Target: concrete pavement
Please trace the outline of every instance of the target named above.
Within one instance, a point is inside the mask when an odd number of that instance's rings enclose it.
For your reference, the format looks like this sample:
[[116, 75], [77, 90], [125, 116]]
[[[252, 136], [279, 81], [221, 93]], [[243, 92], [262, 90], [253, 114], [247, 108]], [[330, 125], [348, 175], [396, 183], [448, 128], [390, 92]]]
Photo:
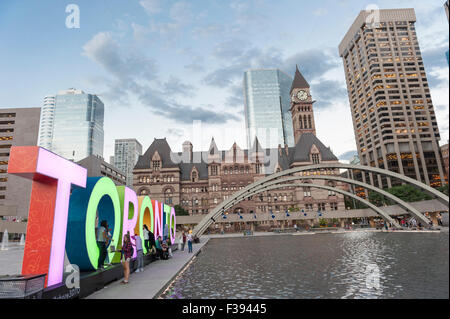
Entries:
[[121, 284], [121, 280], [112, 283], [100, 290], [88, 296], [86, 299], [150, 299], [158, 297], [173, 280], [176, 276], [201, 250], [203, 246], [207, 243], [209, 239], [202, 237], [200, 243], [193, 245], [193, 253], [187, 253], [187, 243], [184, 251], [177, 250], [173, 253], [173, 257], [167, 260], [158, 260], [151, 263], [145, 267], [143, 272], [135, 273], [130, 273], [129, 283], [126, 285]]

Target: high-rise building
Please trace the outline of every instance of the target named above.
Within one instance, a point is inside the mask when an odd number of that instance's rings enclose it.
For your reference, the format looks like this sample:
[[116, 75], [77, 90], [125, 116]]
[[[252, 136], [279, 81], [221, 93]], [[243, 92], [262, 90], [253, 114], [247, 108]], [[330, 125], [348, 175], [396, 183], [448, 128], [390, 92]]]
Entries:
[[[379, 10], [375, 13], [362, 10], [338, 47], [343, 60], [358, 152], [361, 164], [390, 170], [418, 180], [435, 187], [440, 186], [444, 181], [444, 174], [439, 148], [440, 135], [415, 28], [416, 17], [413, 9], [392, 9], [388, 10]], [[370, 174], [363, 174], [363, 180], [385, 188], [397, 185], [398, 181], [380, 176], [375, 177]]]
[[98, 177], [105, 176], [113, 180], [113, 181], [117, 186], [121, 186], [126, 184], [126, 177], [125, 173], [120, 170], [118, 170], [115, 166], [110, 164], [105, 161], [101, 156], [91, 155], [79, 161], [76, 163], [87, 169], [87, 177]]
[[[97, 95], [87, 94], [80, 90], [72, 89], [68, 89], [59, 92], [55, 97], [55, 102], [53, 122], [53, 132], [50, 150], [59, 155], [70, 160], [78, 161], [91, 155], [96, 155], [103, 156], [104, 136], [103, 126], [104, 118], [104, 105]], [[41, 124], [46, 126], [46, 123]]]
[[[449, 10], [449, 6], [450, 0], [447, 0], [444, 4], [444, 6], [446, 13], [448, 21], [450, 21]], [[449, 53], [448, 49], [445, 53], [447, 60], [447, 61], [449, 65]]]
[[292, 77], [277, 69], [257, 69], [255, 70], [249, 70], [244, 73], [243, 88], [244, 86], [244, 104], [245, 120], [247, 135], [247, 146], [250, 148], [256, 136], [261, 141], [264, 147], [275, 148], [279, 145], [293, 147], [294, 145], [294, 140], [292, 124], [292, 118], [290, 112], [290, 89], [292, 82]]
[[[297, 68], [295, 78], [288, 87], [293, 96], [288, 101], [292, 115], [296, 141], [293, 147], [279, 145], [275, 148], [263, 148], [259, 142], [259, 138], [254, 139], [250, 148], [242, 149], [235, 143], [227, 150], [219, 150], [213, 138], [207, 151], [194, 152], [192, 143], [187, 141], [182, 144], [182, 152], [173, 152], [166, 139], [155, 139], [144, 154], [140, 157], [133, 171], [134, 175], [133, 187], [138, 195], [149, 195], [154, 199], [172, 205], [179, 205], [192, 215], [206, 214], [234, 193], [268, 175], [293, 168], [323, 163], [338, 163], [338, 158], [316, 137], [313, 113], [313, 100], [309, 90], [309, 86]], [[266, 214], [273, 212], [284, 212], [291, 209], [315, 214], [319, 211], [345, 211], [344, 197], [336, 192], [318, 189], [314, 187], [288, 187], [262, 193], [247, 200], [240, 202], [227, 210], [233, 213]], [[341, 183], [323, 180], [312, 180], [311, 184], [332, 186], [338, 188], [342, 187]], [[339, 169], [332, 169], [322, 173], [330, 175], [340, 175]], [[268, 225], [268, 221], [259, 225], [263, 227]]]
[[449, 167], [449, 143], [447, 142], [448, 143], [440, 147], [443, 160], [443, 163], [445, 175], [447, 178], [448, 181]]
[[29, 201], [31, 193], [31, 187], [32, 181], [15, 175], [6, 174], [9, 160], [10, 150], [12, 146], [36, 146], [38, 140], [39, 124], [41, 108], [4, 108], [0, 110], [0, 216], [4, 216], [6, 220], [10, 217], [15, 219], [26, 218], [28, 215]]
[[38, 145], [42, 147], [50, 150], [51, 149], [53, 134], [53, 130], [55, 107], [55, 96], [50, 95], [44, 97], [44, 102], [41, 111], [39, 128], [39, 132]]
[[113, 165], [125, 173], [127, 177], [126, 182], [127, 186], [131, 187], [133, 184], [133, 169], [136, 164], [138, 160], [140, 155], [142, 155], [142, 145], [135, 139], [115, 139], [115, 146], [114, 161]]

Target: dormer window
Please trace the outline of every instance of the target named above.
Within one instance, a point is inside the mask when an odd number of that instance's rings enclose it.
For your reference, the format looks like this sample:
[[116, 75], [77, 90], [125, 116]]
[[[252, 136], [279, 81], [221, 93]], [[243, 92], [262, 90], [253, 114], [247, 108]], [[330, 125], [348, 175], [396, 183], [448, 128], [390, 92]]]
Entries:
[[153, 170], [158, 171], [160, 170], [161, 166], [161, 162], [157, 160], [153, 160], [155, 161], [152, 161], [152, 166]]
[[196, 171], [193, 171], [191, 175], [191, 178], [192, 182], [196, 182], [198, 180], [198, 176]]
[[320, 160], [320, 158], [319, 154], [311, 154], [312, 163], [315, 164], [319, 164]]

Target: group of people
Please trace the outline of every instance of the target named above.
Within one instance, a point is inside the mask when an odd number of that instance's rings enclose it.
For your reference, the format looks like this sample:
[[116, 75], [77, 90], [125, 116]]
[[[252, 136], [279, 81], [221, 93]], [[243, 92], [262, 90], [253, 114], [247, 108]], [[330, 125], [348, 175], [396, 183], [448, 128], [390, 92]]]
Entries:
[[187, 241], [188, 245], [188, 253], [192, 253], [193, 252], [192, 247], [192, 243], [193, 245], [194, 238], [192, 234], [192, 230], [189, 230], [188, 234], [186, 235], [185, 231], [183, 230], [180, 238], [181, 250], [182, 251], [184, 251], [185, 245]]
[[[144, 269], [144, 255], [143, 244], [140, 235], [133, 235], [131, 236], [129, 232], [123, 236], [124, 238], [121, 251], [121, 261], [124, 271], [124, 279], [121, 284], [127, 284], [130, 273], [130, 262], [135, 250], [136, 248], [136, 259], [137, 263], [136, 272], [142, 272]], [[147, 254], [153, 254], [157, 259], [166, 260], [173, 256], [171, 248], [172, 244], [165, 231], [164, 237], [158, 236], [155, 241], [155, 235], [148, 229], [147, 225], [143, 225], [143, 229], [144, 247], [146, 248]], [[103, 220], [100, 224], [96, 231], [97, 242], [100, 252], [98, 262], [98, 269], [104, 269], [104, 263], [110, 264], [108, 259], [107, 247], [111, 244], [111, 250], [114, 251], [113, 241], [111, 233], [106, 220]], [[194, 239], [192, 233], [192, 229], [187, 234], [183, 231], [180, 239], [182, 246], [181, 250], [184, 251], [185, 244], [188, 243], [188, 252], [192, 254], [192, 246]], [[131, 240], [131, 237], [134, 241], [134, 244]]]

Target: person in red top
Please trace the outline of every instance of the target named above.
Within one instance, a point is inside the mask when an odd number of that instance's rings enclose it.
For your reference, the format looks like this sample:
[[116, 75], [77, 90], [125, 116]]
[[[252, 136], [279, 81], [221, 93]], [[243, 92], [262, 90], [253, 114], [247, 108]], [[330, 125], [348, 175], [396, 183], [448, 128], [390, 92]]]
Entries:
[[121, 259], [124, 270], [124, 279], [121, 284], [128, 284], [128, 281], [130, 273], [130, 265], [129, 265], [131, 258], [133, 254], [133, 248], [130, 237], [129, 233], [127, 233], [124, 237], [124, 239], [121, 252]]
[[182, 246], [181, 250], [184, 251], [185, 246], [186, 242], [186, 235], [184, 231], [182, 231]]

